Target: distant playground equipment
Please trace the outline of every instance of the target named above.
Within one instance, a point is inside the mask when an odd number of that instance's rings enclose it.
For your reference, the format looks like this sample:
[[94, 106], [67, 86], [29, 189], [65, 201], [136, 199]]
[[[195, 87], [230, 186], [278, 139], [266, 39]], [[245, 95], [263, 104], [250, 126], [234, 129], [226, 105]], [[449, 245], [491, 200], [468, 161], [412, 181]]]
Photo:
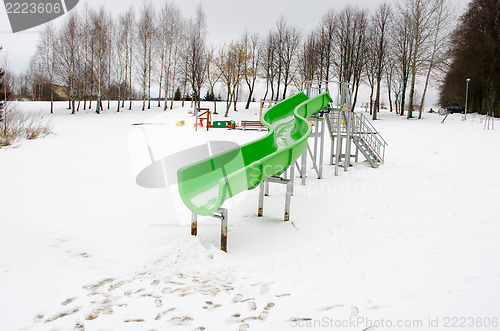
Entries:
[[185, 124], [186, 124], [184, 120], [180, 121], [179, 120], [176, 124], [176, 126], [185, 126]]
[[[320, 180], [323, 176], [323, 168], [325, 131], [328, 130], [331, 140], [330, 164], [335, 166], [335, 175], [338, 175], [338, 169], [343, 166], [347, 172], [353, 157], [358, 162], [359, 153], [363, 154], [371, 166], [375, 168], [384, 163], [386, 142], [364, 116], [351, 110], [351, 90], [348, 84], [339, 84], [337, 101], [335, 107], [328, 88], [329, 82], [307, 82], [306, 93], [302, 92], [296, 94], [268, 109], [261, 118], [259, 125], [265, 127], [269, 132], [263, 137], [250, 143], [232, 149], [180, 168], [177, 172], [178, 187], [180, 196], [185, 205], [191, 210], [191, 235], [198, 235], [198, 216], [210, 216], [221, 220], [221, 249], [227, 251], [228, 210], [221, 207], [224, 201], [244, 191], [259, 187], [257, 215], [262, 218], [264, 211], [264, 198], [269, 192], [270, 183], [286, 185], [284, 213], [284, 221], [289, 221], [291, 201], [294, 187], [295, 169], [299, 173], [305, 186], [308, 159], [312, 159], [312, 167]], [[198, 124], [198, 116], [206, 116], [206, 124], [210, 123], [210, 112], [206, 109], [200, 109], [196, 114], [196, 125], [203, 125], [203, 119]], [[242, 121], [240, 128], [257, 126], [254, 121]], [[350, 153], [355, 148], [355, 154]], [[216, 126], [223, 127], [222, 123]]]
[[212, 114], [209, 108], [195, 108], [195, 117], [196, 115], [195, 123], [193, 126], [196, 130], [199, 128], [204, 129], [206, 127], [207, 131], [211, 128], [218, 128], [235, 129], [236, 126], [234, 121], [212, 121]]
[[[270, 108], [274, 105], [275, 105], [280, 102], [281, 102], [281, 100], [263, 99], [261, 99], [260, 102], [260, 107], [259, 116], [259, 120], [262, 116], [262, 110], [265, 108]], [[266, 105], [267, 103], [267, 107]]]
[[[197, 131], [199, 127], [202, 128], [207, 128], [207, 132], [209, 130], [209, 126], [211, 122], [211, 116], [212, 114], [209, 108], [195, 108], [195, 117], [196, 117], [194, 126], [196, 130]], [[206, 122], [204, 126], [204, 121]]]
[[235, 122], [233, 121], [214, 121], [211, 125], [210, 127], [213, 128], [219, 128], [234, 129], [235, 125]]

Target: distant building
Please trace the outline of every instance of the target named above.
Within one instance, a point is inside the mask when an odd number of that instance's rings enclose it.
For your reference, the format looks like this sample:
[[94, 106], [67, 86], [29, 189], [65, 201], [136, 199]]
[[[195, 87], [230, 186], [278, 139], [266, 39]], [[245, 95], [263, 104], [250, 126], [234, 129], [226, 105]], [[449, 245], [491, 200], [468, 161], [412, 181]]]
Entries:
[[33, 99], [39, 101], [51, 101], [51, 93], [53, 93], [53, 101], [65, 101], [69, 99], [69, 90], [67, 87], [58, 85], [45, 83], [46, 84], [33, 84], [32, 88], [33, 90]]

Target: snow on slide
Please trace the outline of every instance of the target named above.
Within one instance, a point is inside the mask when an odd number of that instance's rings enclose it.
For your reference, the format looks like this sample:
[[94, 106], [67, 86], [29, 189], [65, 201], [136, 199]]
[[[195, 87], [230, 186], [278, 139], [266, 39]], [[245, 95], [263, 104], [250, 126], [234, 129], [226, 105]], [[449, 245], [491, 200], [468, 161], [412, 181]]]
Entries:
[[268, 129], [268, 135], [255, 141], [181, 168], [177, 171], [179, 193], [185, 205], [193, 212], [199, 215], [211, 215], [228, 199], [244, 191], [257, 187], [261, 181], [271, 176], [281, 174], [302, 155], [307, 145], [307, 140], [313, 130], [306, 118], [326, 107], [332, 100], [328, 93], [323, 93], [311, 99], [301, 92], [281, 102], [268, 110], [263, 116], [261, 121]]

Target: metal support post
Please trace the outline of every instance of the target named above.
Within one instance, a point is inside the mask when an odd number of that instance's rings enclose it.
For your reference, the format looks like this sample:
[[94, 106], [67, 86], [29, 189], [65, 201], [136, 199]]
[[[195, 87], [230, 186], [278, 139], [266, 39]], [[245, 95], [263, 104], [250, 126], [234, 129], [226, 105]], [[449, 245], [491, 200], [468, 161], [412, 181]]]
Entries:
[[284, 220], [285, 222], [289, 221], [290, 213], [291, 197], [293, 193], [293, 181], [289, 181], [286, 185], [285, 207], [284, 216]]
[[307, 147], [306, 148], [304, 152], [301, 157], [301, 164], [300, 169], [301, 171], [302, 185], [306, 185], [306, 181], [307, 163], [307, 152], [308, 154]]
[[228, 225], [228, 213], [227, 209], [220, 208], [219, 210], [221, 214], [221, 247], [219, 248], [225, 252], [227, 252], [227, 237], [228, 229], [227, 231]]
[[[220, 249], [227, 252], [227, 245], [228, 223], [228, 213], [227, 209], [219, 208], [215, 213], [210, 216], [221, 220], [221, 244]], [[197, 234], [197, 214], [192, 212], [191, 223], [191, 235], [196, 236]]]
[[323, 178], [323, 167], [324, 149], [325, 129], [325, 121], [322, 117], [320, 121], [318, 121], [318, 126], [320, 122], [321, 123], [320, 140], [320, 147], [319, 166], [319, 171], [318, 178], [321, 179]]
[[314, 117], [313, 119], [314, 127], [314, 135], [313, 133], [314, 139], [314, 147], [313, 160], [316, 161], [317, 161], [318, 140], [319, 134], [319, 119], [318, 117]]
[[[293, 180], [289, 180], [281, 178], [282, 177], [273, 176], [263, 181], [259, 185], [259, 190], [258, 213], [258, 217], [262, 217], [263, 215], [264, 196], [266, 184], [273, 183], [286, 184], [285, 208], [284, 213], [284, 221], [289, 221], [290, 213], [291, 197], [293, 194], [293, 184], [294, 184]], [[291, 173], [292, 179], [294, 176], [294, 171], [292, 166]]]
[[344, 171], [348, 171], [348, 169], [350, 165], [350, 158], [352, 137], [351, 126], [351, 115], [352, 117], [351, 111], [347, 110], [346, 112], [345, 110], [346, 131], [346, 143], [345, 158], [345, 162]]
[[341, 128], [342, 126], [342, 111], [339, 111], [338, 121], [337, 128], [337, 138], [335, 156], [336, 157], [335, 164], [335, 176], [338, 176], [339, 166], [341, 154], [342, 144]]
[[193, 236], [197, 236], [197, 214], [193, 212], [192, 214], [191, 221], [191, 235]]
[[258, 217], [262, 217], [263, 215], [263, 208], [265, 192], [265, 181], [262, 181], [259, 185], [259, 190], [258, 209]]
[[335, 138], [336, 137], [332, 136], [331, 142], [331, 146], [330, 161], [330, 165], [334, 165], [334, 161], [335, 145]]

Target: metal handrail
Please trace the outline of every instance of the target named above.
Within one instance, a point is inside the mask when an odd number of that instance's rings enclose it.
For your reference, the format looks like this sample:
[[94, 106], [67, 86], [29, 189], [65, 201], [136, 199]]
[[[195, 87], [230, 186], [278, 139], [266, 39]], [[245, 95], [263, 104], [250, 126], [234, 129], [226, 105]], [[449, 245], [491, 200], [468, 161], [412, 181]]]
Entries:
[[377, 155], [375, 155], [383, 164], [385, 157], [385, 147], [387, 143], [380, 135], [375, 128], [366, 118], [363, 114], [354, 113], [354, 118], [357, 120], [359, 129], [358, 136], [362, 138], [366, 143], [369, 148]]
[[[375, 161], [384, 163], [386, 146], [388, 145], [384, 138], [382, 137], [371, 123], [367, 119], [363, 114], [352, 112], [353, 116], [351, 118], [351, 125], [353, 136], [359, 138], [366, 146], [376, 159]], [[341, 110], [334, 110], [327, 116], [328, 120], [327, 123], [330, 127], [331, 133], [338, 132], [339, 128], [341, 134], [347, 134], [347, 126], [345, 122], [342, 124]]]

